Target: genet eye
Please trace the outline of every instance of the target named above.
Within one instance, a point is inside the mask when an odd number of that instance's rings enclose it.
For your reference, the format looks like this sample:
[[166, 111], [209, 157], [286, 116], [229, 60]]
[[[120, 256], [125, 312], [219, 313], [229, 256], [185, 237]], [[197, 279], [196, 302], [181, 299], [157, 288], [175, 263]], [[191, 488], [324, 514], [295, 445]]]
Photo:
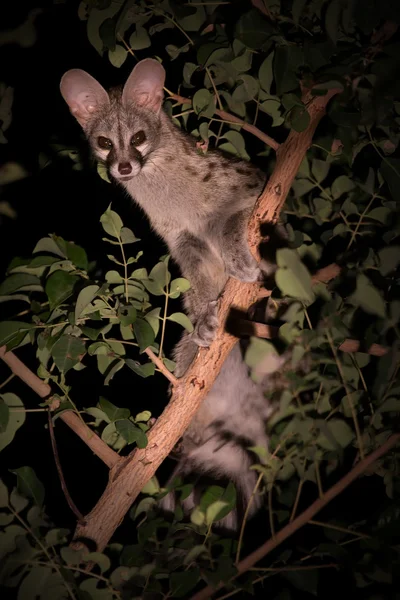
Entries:
[[112, 141], [106, 137], [100, 136], [97, 141], [100, 148], [108, 150], [112, 148], [113, 146]]
[[139, 146], [140, 145], [146, 141], [146, 136], [143, 130], [141, 130], [133, 135], [131, 141], [131, 145], [135, 146]]

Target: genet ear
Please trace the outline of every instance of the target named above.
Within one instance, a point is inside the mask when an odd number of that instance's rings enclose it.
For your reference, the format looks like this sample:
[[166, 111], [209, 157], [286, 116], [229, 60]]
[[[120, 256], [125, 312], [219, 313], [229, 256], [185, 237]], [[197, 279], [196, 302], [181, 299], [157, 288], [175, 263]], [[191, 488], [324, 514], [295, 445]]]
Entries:
[[109, 96], [103, 87], [90, 75], [84, 71], [79, 69], [73, 69], [66, 72], [62, 78], [60, 84], [60, 90], [63, 97], [67, 103], [71, 112], [75, 117], [83, 128], [94, 113], [100, 108], [109, 104]]
[[121, 101], [125, 104], [132, 102], [150, 109], [158, 113], [161, 107], [164, 95], [163, 88], [165, 80], [165, 70], [157, 60], [148, 58], [141, 61], [135, 66], [124, 87]]

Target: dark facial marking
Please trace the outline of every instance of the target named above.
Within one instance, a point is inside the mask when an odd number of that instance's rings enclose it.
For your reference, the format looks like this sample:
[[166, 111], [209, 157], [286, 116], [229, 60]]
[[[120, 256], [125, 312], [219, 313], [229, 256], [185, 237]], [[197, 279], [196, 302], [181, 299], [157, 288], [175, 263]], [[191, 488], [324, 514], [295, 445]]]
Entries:
[[212, 176], [212, 174], [213, 173], [209, 172], [203, 177], [203, 182], [206, 182], [210, 180]]
[[247, 189], [251, 190], [259, 187], [259, 184], [257, 183], [247, 183], [246, 185]]
[[103, 149], [110, 150], [113, 146], [112, 141], [109, 139], [103, 136], [99, 136], [97, 140], [98, 146]]
[[131, 145], [135, 146], [139, 146], [140, 145], [146, 141], [146, 135], [144, 131], [142, 130], [140, 130], [132, 136], [131, 141]]

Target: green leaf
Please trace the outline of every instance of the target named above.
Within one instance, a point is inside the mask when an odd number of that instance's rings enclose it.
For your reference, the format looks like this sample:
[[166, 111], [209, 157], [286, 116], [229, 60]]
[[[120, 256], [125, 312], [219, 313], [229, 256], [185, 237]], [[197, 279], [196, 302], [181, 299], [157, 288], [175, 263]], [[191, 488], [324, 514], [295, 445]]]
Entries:
[[125, 61], [127, 57], [128, 53], [126, 49], [122, 46], [118, 44], [117, 43], [114, 50], [109, 50], [108, 55], [108, 57], [111, 63], [114, 67], [120, 68]]
[[144, 378], [154, 375], [155, 371], [155, 366], [153, 362], [149, 362], [142, 365], [137, 361], [130, 359], [125, 359], [125, 364], [134, 372], [138, 375]]
[[310, 191], [315, 187], [315, 184], [311, 181], [307, 179], [298, 179], [293, 182], [292, 187], [294, 193], [296, 197], [300, 197], [304, 195]]
[[298, 132], [301, 132], [306, 130], [310, 122], [310, 115], [305, 107], [295, 106], [290, 112], [289, 117], [289, 121], [293, 129]]
[[275, 27], [268, 21], [267, 21], [259, 11], [254, 8], [243, 14], [236, 23], [235, 36], [249, 48], [254, 49], [267, 49], [270, 37], [275, 33]]
[[8, 488], [0, 478], [0, 508], [4, 508], [4, 507], [8, 506], [9, 499]]
[[373, 285], [367, 277], [363, 274], [359, 274], [357, 277], [356, 286], [356, 290], [349, 298], [349, 302], [362, 308], [367, 313], [376, 315], [382, 318], [386, 318], [386, 310], [385, 303], [380, 293]]
[[[223, 135], [220, 139], [227, 139], [231, 144], [235, 148], [233, 153], [237, 155], [246, 160], [250, 159], [245, 148], [245, 141], [243, 136], [238, 131], [230, 130]], [[219, 148], [228, 152], [231, 152], [228, 148], [229, 144], [220, 144]]]
[[187, 279], [183, 278], [177, 278], [173, 280], [172, 280], [170, 285], [169, 294], [170, 297], [175, 299], [175, 298], [179, 297], [180, 294], [185, 292], [191, 288], [190, 283]]
[[273, 66], [274, 70], [274, 78], [276, 85], [276, 92], [278, 96], [282, 96], [284, 93], [292, 91], [298, 87], [298, 80], [294, 68], [296, 65], [293, 64], [293, 52], [299, 53], [299, 48], [297, 47], [292, 49], [288, 46], [279, 46], [275, 49], [274, 58], [274, 62]]
[[52, 310], [63, 303], [68, 298], [73, 294], [74, 286], [81, 279], [77, 276], [73, 275], [61, 270], [58, 270], [49, 276], [46, 282], [45, 291], [49, 300], [50, 308]]
[[33, 500], [37, 506], [42, 507], [45, 495], [44, 486], [37, 477], [33, 469], [29, 466], [25, 466], [11, 471], [17, 476], [17, 487], [19, 492], [23, 495]]
[[72, 264], [81, 269], [86, 270], [88, 267], [88, 262], [87, 255], [84, 249], [80, 246], [76, 244], [71, 242], [67, 242], [58, 236], [53, 236], [53, 237], [57, 244], [65, 254]]
[[152, 269], [147, 280], [145, 279], [142, 280], [144, 285], [149, 292], [154, 295], [162, 295], [166, 292], [163, 291], [170, 280], [170, 275], [167, 269], [167, 265], [161, 261]]
[[62, 258], [67, 258], [65, 252], [60, 248], [52, 237], [43, 238], [38, 242], [33, 250], [33, 254], [41, 252], [48, 252], [56, 255]]
[[71, 335], [62, 335], [54, 344], [51, 349], [51, 354], [57, 367], [61, 373], [65, 373], [79, 362], [85, 353], [86, 351], [84, 342], [80, 339]]
[[86, 306], [90, 304], [95, 297], [100, 287], [96, 285], [89, 285], [82, 289], [78, 295], [75, 307], [75, 321], [77, 321], [86, 307]]
[[41, 290], [41, 283], [39, 278], [34, 275], [18, 273], [11, 275], [4, 280], [0, 285], [0, 296], [3, 296], [11, 294], [18, 290], [26, 290], [34, 286], [35, 288], [39, 285]]
[[9, 409], [8, 405], [0, 395], [0, 434], [6, 432], [9, 421], [10, 412]]
[[99, 566], [102, 574], [109, 570], [111, 566], [111, 562], [107, 555], [97, 552], [91, 552], [83, 555], [83, 560], [86, 562], [93, 562]]
[[232, 95], [233, 102], [245, 102], [249, 101], [253, 99], [257, 96], [259, 89], [259, 84], [257, 80], [253, 77], [245, 74], [241, 74], [239, 79], [243, 82], [238, 86], [237, 86]]
[[327, 176], [329, 172], [330, 168], [330, 163], [322, 160], [314, 159], [313, 158], [311, 171], [313, 176], [318, 183], [321, 183]]
[[43, 598], [44, 593], [47, 591], [52, 575], [52, 570], [50, 566], [35, 565], [24, 578], [18, 589], [18, 600], [31, 600], [34, 598]]
[[146, 410], [139, 413], [135, 416], [135, 422], [147, 422], [151, 417], [151, 412], [147, 410]]
[[262, 88], [269, 94], [271, 93], [271, 87], [273, 80], [273, 70], [272, 66], [273, 64], [274, 52], [271, 52], [264, 60], [260, 67], [258, 74], [259, 81]]
[[121, 420], [116, 420], [115, 425], [117, 431], [124, 439], [128, 444], [136, 443], [139, 448], [145, 448], [148, 442], [145, 434], [140, 428], [135, 425], [128, 419]]
[[378, 253], [380, 264], [380, 273], [384, 276], [386, 276], [397, 268], [400, 263], [400, 246], [389, 246], [381, 249]]
[[0, 324], [0, 346], [3, 345], [9, 344], [9, 342], [13, 341], [20, 336], [22, 340], [26, 333], [34, 327], [34, 325], [20, 321], [2, 321]]
[[183, 327], [189, 332], [193, 332], [193, 326], [188, 317], [183, 313], [177, 312], [179, 313], [174, 313], [168, 316], [167, 319], [171, 321], [175, 322], [179, 324]]
[[126, 227], [122, 227], [120, 234], [121, 240], [123, 244], [128, 244], [140, 241], [140, 239], [135, 236], [132, 230]]
[[142, 352], [147, 348], [153, 344], [154, 340], [154, 332], [151, 326], [148, 322], [141, 318], [137, 318], [137, 319], [133, 325], [133, 331], [139, 345], [140, 352]]
[[145, 320], [149, 323], [152, 328], [154, 332], [154, 336], [157, 336], [159, 330], [160, 324], [160, 313], [161, 309], [159, 307], [150, 311], [144, 316]]
[[171, 573], [170, 578], [170, 589], [171, 596], [177, 598], [181, 598], [188, 597], [188, 593], [195, 587], [198, 582], [200, 578], [200, 571], [198, 567], [188, 570], [179, 572], [175, 572]]
[[318, 583], [318, 570], [304, 571], [294, 571], [284, 572], [283, 574], [286, 579], [297, 589], [307, 592], [317, 597]]
[[101, 223], [105, 232], [109, 235], [115, 238], [120, 238], [121, 234], [121, 230], [123, 226], [122, 220], [116, 212], [111, 210], [109, 206], [100, 218]]
[[331, 0], [331, 1], [326, 11], [325, 18], [325, 25], [328, 35], [336, 46], [339, 29], [340, 31], [339, 22], [342, 8], [340, 0]]
[[158, 494], [160, 491], [160, 487], [157, 479], [154, 475], [145, 485], [142, 489], [141, 493], [150, 495], [151, 496]]
[[355, 188], [354, 182], [348, 177], [344, 175], [341, 175], [333, 182], [331, 190], [332, 195], [335, 200], [339, 198], [342, 194], [347, 193]]
[[116, 359], [116, 360], [112, 362], [108, 369], [106, 371], [106, 376], [104, 380], [104, 386], [108, 386], [110, 382], [116, 373], [123, 368], [125, 362], [121, 359]]
[[101, 409], [107, 416], [111, 422], [122, 419], [127, 419], [130, 417], [130, 413], [129, 409], [119, 408], [110, 402], [104, 397], [100, 397], [99, 404]]
[[1, 400], [10, 408], [15, 409], [19, 409], [18, 412], [14, 410], [10, 411], [6, 431], [0, 433], [0, 451], [2, 450], [12, 442], [17, 431], [23, 424], [25, 422], [26, 414], [24, 410], [24, 405], [18, 396], [12, 393], [5, 393], [0, 395]]
[[210, 118], [213, 116], [215, 108], [215, 104], [213, 95], [205, 88], [204, 88], [197, 91], [194, 96], [192, 102], [193, 108], [198, 115]]
[[147, 48], [151, 46], [151, 40], [147, 32], [144, 28], [139, 25], [136, 25], [136, 31], [133, 32], [129, 40], [129, 44], [132, 50], [141, 50]]
[[338, 419], [331, 419], [327, 422], [324, 422], [331, 436], [327, 436], [324, 430], [321, 431], [321, 434], [318, 438], [318, 444], [323, 448], [329, 450], [335, 450], [336, 448], [335, 442], [342, 448], [347, 447], [354, 439], [354, 434], [352, 429], [345, 421]]
[[278, 354], [272, 343], [265, 340], [254, 337], [251, 337], [249, 346], [247, 348], [245, 355], [245, 361], [252, 371], [252, 378], [257, 382], [261, 382], [265, 376], [276, 370], [275, 367]]
[[225, 501], [217, 500], [209, 506], [206, 511], [206, 525], [210, 525], [214, 522], [220, 520], [224, 516], [222, 512], [228, 505]]
[[199, 67], [195, 64], [190, 62], [186, 62], [183, 68], [183, 78], [185, 82], [188, 86], [193, 87], [190, 82], [193, 74], [198, 68]]
[[386, 224], [388, 221], [392, 212], [389, 208], [385, 207], [378, 207], [373, 209], [368, 213], [367, 213], [366, 217], [376, 220], [382, 223], [382, 224]]
[[305, 302], [309, 303], [313, 302], [315, 296], [312, 289], [311, 277], [307, 269], [300, 259], [296, 251], [286, 248], [277, 250], [277, 259], [278, 269], [275, 276], [276, 283], [283, 294], [293, 297]]

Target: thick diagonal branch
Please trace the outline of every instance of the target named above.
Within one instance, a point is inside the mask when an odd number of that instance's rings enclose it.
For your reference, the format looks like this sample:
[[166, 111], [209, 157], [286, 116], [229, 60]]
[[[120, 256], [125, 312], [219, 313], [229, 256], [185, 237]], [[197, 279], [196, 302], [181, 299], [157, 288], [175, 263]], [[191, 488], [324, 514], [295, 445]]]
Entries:
[[[134, 450], [117, 468], [111, 472], [109, 482], [104, 493], [95, 507], [86, 517], [86, 526], [78, 525], [74, 538], [89, 538], [95, 541], [98, 550], [102, 551], [123, 519], [126, 513], [146, 483], [154, 474], [159, 466], [171, 451], [190, 423], [204, 398], [209, 391], [224, 361], [236, 342], [235, 338], [224, 331], [224, 326], [229, 310], [233, 306], [245, 310], [257, 300], [259, 289], [257, 284], [245, 284], [229, 279], [220, 302], [219, 313], [220, 326], [215, 339], [210, 348], [200, 350], [197, 359], [187, 373], [174, 388], [170, 402], [149, 433], [147, 448]], [[249, 224], [249, 243], [252, 251], [256, 256], [260, 238], [260, 223], [265, 222], [276, 222], [301, 162], [312, 141], [315, 130], [325, 111], [328, 100], [341, 90], [335, 89], [328, 92], [325, 96], [307, 97], [310, 123], [307, 129], [300, 133], [292, 131], [289, 135], [287, 141], [278, 147], [276, 166], [273, 173], [257, 203]]]

